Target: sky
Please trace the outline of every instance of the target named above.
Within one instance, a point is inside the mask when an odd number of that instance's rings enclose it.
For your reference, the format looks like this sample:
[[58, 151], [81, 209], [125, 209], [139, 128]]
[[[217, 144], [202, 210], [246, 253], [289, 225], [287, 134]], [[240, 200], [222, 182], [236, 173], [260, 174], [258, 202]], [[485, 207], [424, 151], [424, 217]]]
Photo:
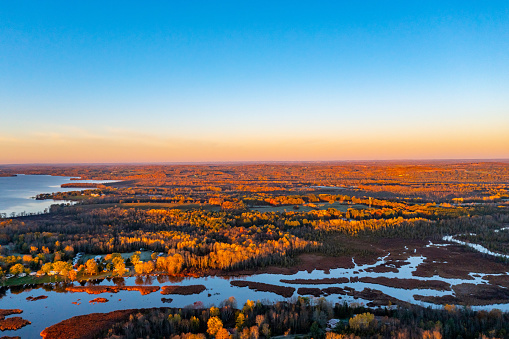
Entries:
[[509, 1], [193, 1], [133, 1], [0, 1], [0, 164], [41, 163], [188, 162], [257, 161], [306, 161], [408, 159], [509, 159]]

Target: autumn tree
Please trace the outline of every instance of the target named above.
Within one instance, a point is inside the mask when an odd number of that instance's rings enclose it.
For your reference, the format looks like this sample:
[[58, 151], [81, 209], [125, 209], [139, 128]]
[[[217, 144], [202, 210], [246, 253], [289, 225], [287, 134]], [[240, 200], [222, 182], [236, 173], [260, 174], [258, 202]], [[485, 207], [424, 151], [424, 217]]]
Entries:
[[207, 325], [207, 333], [211, 335], [212, 336], [216, 336], [217, 333], [222, 329], [223, 329], [223, 322], [217, 317], [212, 317], [208, 320]]
[[244, 327], [245, 323], [245, 315], [243, 313], [239, 313], [236, 319], [236, 327], [239, 331]]
[[212, 306], [210, 309], [210, 316], [213, 317], [219, 317], [220, 313], [220, 310], [216, 307]]
[[357, 331], [362, 331], [367, 330], [375, 326], [375, 321], [374, 314], [367, 312], [366, 313], [358, 314], [353, 317], [349, 319], [349, 325], [352, 330]]
[[423, 331], [422, 336], [423, 339], [442, 339], [442, 334], [440, 333], [440, 329], [439, 327], [435, 327], [435, 328], [436, 329]]
[[227, 329], [223, 328], [220, 328], [216, 334], [216, 339], [229, 339], [231, 337]]
[[261, 314], [256, 316], [255, 321], [258, 327], [262, 327], [261, 326], [265, 321], [265, 316]]
[[19, 275], [17, 274], [23, 273], [24, 269], [24, 267], [23, 265], [18, 263], [18, 264], [13, 265], [10, 269], [9, 272], [14, 275]]
[[140, 262], [140, 252], [136, 252], [129, 258], [131, 259], [131, 263], [134, 265], [135, 265]]
[[77, 279], [77, 271], [76, 271], [72, 269], [72, 270], [69, 271], [68, 276], [69, 280], [74, 281]]
[[52, 270], [53, 272], [53, 264], [51, 263], [46, 263], [42, 265], [41, 270], [44, 274], [49, 274]]
[[145, 272], [145, 267], [143, 262], [137, 262], [134, 266], [134, 267], [136, 274], [144, 274]]
[[122, 257], [121, 256], [119, 257], [114, 257], [112, 261], [114, 266], [113, 273], [116, 275], [121, 276], [124, 274], [125, 274], [126, 269], [125, 267], [125, 263]]
[[89, 259], [85, 264], [87, 273], [90, 275], [94, 275], [98, 274], [99, 270], [98, 266], [95, 260], [93, 259]]

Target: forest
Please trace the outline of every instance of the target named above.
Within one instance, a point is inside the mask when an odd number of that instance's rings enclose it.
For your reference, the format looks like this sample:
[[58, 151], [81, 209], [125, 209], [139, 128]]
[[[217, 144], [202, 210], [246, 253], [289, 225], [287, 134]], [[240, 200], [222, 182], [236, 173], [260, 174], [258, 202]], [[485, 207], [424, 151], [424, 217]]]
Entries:
[[[0, 221], [0, 278], [5, 281], [5, 276], [35, 273], [40, 276], [50, 273], [73, 280], [103, 272], [114, 275], [145, 273], [164, 273], [182, 275], [196, 275], [276, 265], [290, 266], [298, 262], [298, 255], [304, 253], [319, 253], [325, 255], [369, 255], [369, 250], [351, 247], [343, 237], [358, 237], [438, 240], [445, 235], [452, 234], [481, 244], [502, 254], [509, 253], [506, 243], [507, 232], [497, 232], [509, 219], [508, 187], [509, 164], [493, 162], [479, 163], [457, 162], [407, 163], [369, 162], [349, 164], [327, 163], [148, 166], [123, 165], [107, 166], [74, 166], [0, 167], [0, 174], [5, 176], [17, 173], [64, 175], [90, 179], [112, 179], [121, 181], [104, 185], [80, 184], [78, 179], [64, 186], [77, 187], [76, 191], [39, 195], [38, 199], [68, 199], [76, 201], [75, 205], [53, 205], [48, 214], [11, 216], [3, 215]], [[115, 253], [133, 253], [140, 250], [153, 251], [151, 260], [137, 260], [136, 255], [120, 256]], [[94, 264], [78, 254], [103, 255], [102, 260]]]
[[[234, 297], [225, 300], [217, 307], [204, 308], [199, 302], [183, 308], [160, 308], [129, 310], [102, 327], [94, 328], [94, 337], [99, 338], [133, 339], [140, 338], [201, 339], [211, 338], [224, 339], [254, 339], [286, 336], [334, 339], [350, 338], [506, 338], [509, 330], [509, 314], [498, 311], [473, 311], [467, 308], [458, 308], [448, 305], [441, 309], [413, 307], [390, 309], [370, 309], [362, 306], [337, 303], [333, 305], [324, 299], [311, 299], [303, 297], [291, 301], [268, 304], [248, 300], [240, 309]], [[42, 336], [47, 339], [57, 338], [67, 331], [75, 331], [75, 337], [79, 336], [83, 328], [74, 325], [91, 322], [96, 315], [85, 315], [55, 325], [44, 330]]]

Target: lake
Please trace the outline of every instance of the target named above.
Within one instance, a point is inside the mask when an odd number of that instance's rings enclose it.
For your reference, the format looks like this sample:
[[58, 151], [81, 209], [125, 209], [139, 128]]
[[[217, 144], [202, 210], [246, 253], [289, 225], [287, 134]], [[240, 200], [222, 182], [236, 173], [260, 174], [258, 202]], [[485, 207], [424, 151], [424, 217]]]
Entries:
[[0, 177], [0, 215], [4, 212], [8, 218], [13, 213], [18, 214], [23, 212], [28, 213], [44, 213], [52, 204], [59, 203], [70, 203], [70, 201], [54, 200], [35, 200], [34, 197], [39, 194], [48, 193], [74, 191], [81, 191], [85, 188], [62, 188], [60, 185], [70, 183], [106, 183], [117, 182], [112, 180], [71, 180], [71, 177], [44, 175], [27, 175], [19, 174], [12, 177]]

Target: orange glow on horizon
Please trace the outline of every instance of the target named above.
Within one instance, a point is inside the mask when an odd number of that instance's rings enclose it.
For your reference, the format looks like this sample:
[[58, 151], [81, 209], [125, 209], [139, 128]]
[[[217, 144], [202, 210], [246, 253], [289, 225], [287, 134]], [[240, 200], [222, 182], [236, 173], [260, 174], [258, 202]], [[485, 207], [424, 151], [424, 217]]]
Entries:
[[423, 132], [409, 132], [389, 135], [346, 134], [321, 137], [276, 137], [259, 139], [254, 137], [205, 138], [201, 139], [166, 138], [130, 135], [116, 136], [99, 136], [43, 135], [20, 138], [12, 138], [0, 137], [0, 144], [2, 151], [1, 164], [37, 163], [119, 163], [142, 162], [210, 162], [233, 161], [312, 161], [353, 160], [416, 159], [484, 159], [509, 158], [509, 136], [505, 133], [478, 134], [458, 133], [427, 134]]

